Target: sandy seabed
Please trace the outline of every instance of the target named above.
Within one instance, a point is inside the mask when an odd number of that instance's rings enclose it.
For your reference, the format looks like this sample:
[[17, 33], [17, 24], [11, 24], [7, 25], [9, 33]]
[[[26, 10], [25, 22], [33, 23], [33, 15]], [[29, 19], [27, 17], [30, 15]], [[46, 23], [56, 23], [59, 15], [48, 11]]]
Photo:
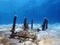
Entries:
[[[0, 30], [3, 30], [3, 31], [0, 31], [0, 45], [60, 45], [60, 28], [57, 28], [60, 27], [60, 26], [58, 26], [57, 27], [55, 26], [55, 28], [52, 29], [51, 28], [45, 31], [36, 32], [37, 39], [35, 40], [35, 42], [33, 42], [28, 40], [28, 41], [24, 41], [25, 42], [19, 43], [19, 40], [18, 39], [9, 39], [8, 37], [9, 37], [10, 32], [9, 32], [11, 28], [11, 27], [9, 27], [10, 25], [6, 27], [6, 26], [3, 26], [3, 28], [0, 26], [1, 27]], [[17, 26], [16, 30], [20, 30], [20, 29], [22, 30], [22, 28], [20, 26]], [[50, 27], [54, 27], [54, 26], [50, 26]], [[9, 29], [9, 31], [8, 30]], [[35, 26], [36, 27], [36, 26]], [[5, 27], [5, 28], [4, 28]], [[2, 28], [2, 29], [1, 29]], [[35, 32], [34, 33], [35, 33]]]
[[[25, 41], [21, 43], [20, 44], [18, 39], [9, 39], [8, 36], [9, 35], [7, 35], [2, 32], [0, 32], [0, 45], [60, 45], [60, 38], [56, 36], [52, 35], [54, 36], [47, 34], [46, 35], [46, 31], [45, 33], [43, 30], [41, 34], [37, 34], [37, 39], [35, 40], [36, 42], [29, 41]], [[39, 33], [40, 33], [40, 32], [39, 31]]]

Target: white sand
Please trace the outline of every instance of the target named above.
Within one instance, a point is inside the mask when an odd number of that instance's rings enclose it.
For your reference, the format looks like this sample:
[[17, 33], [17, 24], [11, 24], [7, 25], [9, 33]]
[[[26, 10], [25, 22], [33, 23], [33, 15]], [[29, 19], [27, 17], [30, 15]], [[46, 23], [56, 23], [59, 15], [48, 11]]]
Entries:
[[[6, 26], [8, 25], [3, 26], [5, 25], [1, 26], [0, 25], [0, 45], [37, 45], [38, 44], [39, 45], [60, 45], [60, 26], [58, 25], [50, 25], [48, 30], [44, 31], [39, 31], [41, 32], [36, 33], [37, 37], [37, 44], [32, 42], [30, 41], [26, 41], [22, 43], [19, 43], [19, 40], [15, 39], [8, 39], [7, 36], [8, 35], [11, 33], [9, 32], [11, 29], [11, 25]], [[21, 26], [20, 28], [21, 25], [17, 25], [16, 27], [16, 31], [19, 32], [21, 30], [23, 30]], [[5, 44], [2, 42], [1, 41], [2, 40], [4, 40], [2, 39], [7, 40], [5, 42], [7, 43]], [[34, 24], [34, 28], [37, 28], [40, 26], [40, 25], [35, 26]], [[50, 28], [50, 26], [51, 26], [51, 27]], [[52, 27], [53, 27], [53, 28], [52, 29]], [[9, 29], [9, 30], [8, 31], [8, 29]], [[35, 35], [35, 32], [34, 33]], [[32, 32], [32, 34], [33, 34], [33, 33]], [[38, 26], [38, 27], [37, 27], [37, 26]]]

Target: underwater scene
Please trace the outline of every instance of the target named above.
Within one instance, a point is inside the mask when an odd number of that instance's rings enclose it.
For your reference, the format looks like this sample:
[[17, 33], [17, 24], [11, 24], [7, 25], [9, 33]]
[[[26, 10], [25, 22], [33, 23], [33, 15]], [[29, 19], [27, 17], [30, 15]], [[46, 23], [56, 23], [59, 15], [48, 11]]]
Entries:
[[60, 45], [60, 0], [0, 0], [0, 45]]

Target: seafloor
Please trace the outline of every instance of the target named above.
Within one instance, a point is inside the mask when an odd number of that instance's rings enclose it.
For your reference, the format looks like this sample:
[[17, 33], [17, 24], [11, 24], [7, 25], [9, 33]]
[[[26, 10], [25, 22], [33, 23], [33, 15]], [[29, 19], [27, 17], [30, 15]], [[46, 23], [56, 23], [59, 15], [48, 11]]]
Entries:
[[[60, 27], [59, 29], [60, 26], [59, 25], [55, 25], [54, 23], [54, 25], [50, 25], [48, 29], [46, 31], [42, 31], [36, 32], [35, 28], [36, 29], [40, 27], [41, 26], [38, 24], [34, 24], [34, 30], [29, 29], [29, 31], [33, 33], [34, 34], [36, 34], [37, 38], [35, 41], [37, 42], [32, 42], [31, 39], [20, 43], [18, 39], [10, 39], [8, 38], [11, 33], [10, 31], [12, 26], [11, 24], [9, 25], [0, 25], [0, 45], [60, 45]], [[17, 24], [16, 27], [16, 31], [18, 32], [23, 30], [22, 25], [21, 24]], [[40, 29], [41, 29], [42, 28], [40, 28]]]

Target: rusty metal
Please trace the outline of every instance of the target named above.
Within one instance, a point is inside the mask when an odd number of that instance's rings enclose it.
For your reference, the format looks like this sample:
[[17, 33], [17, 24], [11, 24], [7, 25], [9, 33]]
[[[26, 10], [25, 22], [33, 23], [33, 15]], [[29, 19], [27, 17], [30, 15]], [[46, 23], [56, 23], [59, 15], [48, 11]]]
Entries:
[[33, 29], [33, 18], [31, 21], [31, 29]]
[[16, 21], [16, 16], [14, 16], [13, 24], [11, 32], [14, 33], [15, 29]]
[[13, 25], [11, 30], [12, 34], [11, 32], [10, 38], [14, 38], [15, 37], [14, 33], [15, 35], [14, 31], [15, 31], [16, 20], [16, 16], [14, 16], [13, 23]]
[[24, 30], [26, 30], [30, 27], [28, 27], [27, 18], [25, 16], [24, 21]]
[[48, 29], [48, 19], [46, 18], [44, 18], [44, 23], [43, 21], [42, 29], [43, 31], [47, 29]]

